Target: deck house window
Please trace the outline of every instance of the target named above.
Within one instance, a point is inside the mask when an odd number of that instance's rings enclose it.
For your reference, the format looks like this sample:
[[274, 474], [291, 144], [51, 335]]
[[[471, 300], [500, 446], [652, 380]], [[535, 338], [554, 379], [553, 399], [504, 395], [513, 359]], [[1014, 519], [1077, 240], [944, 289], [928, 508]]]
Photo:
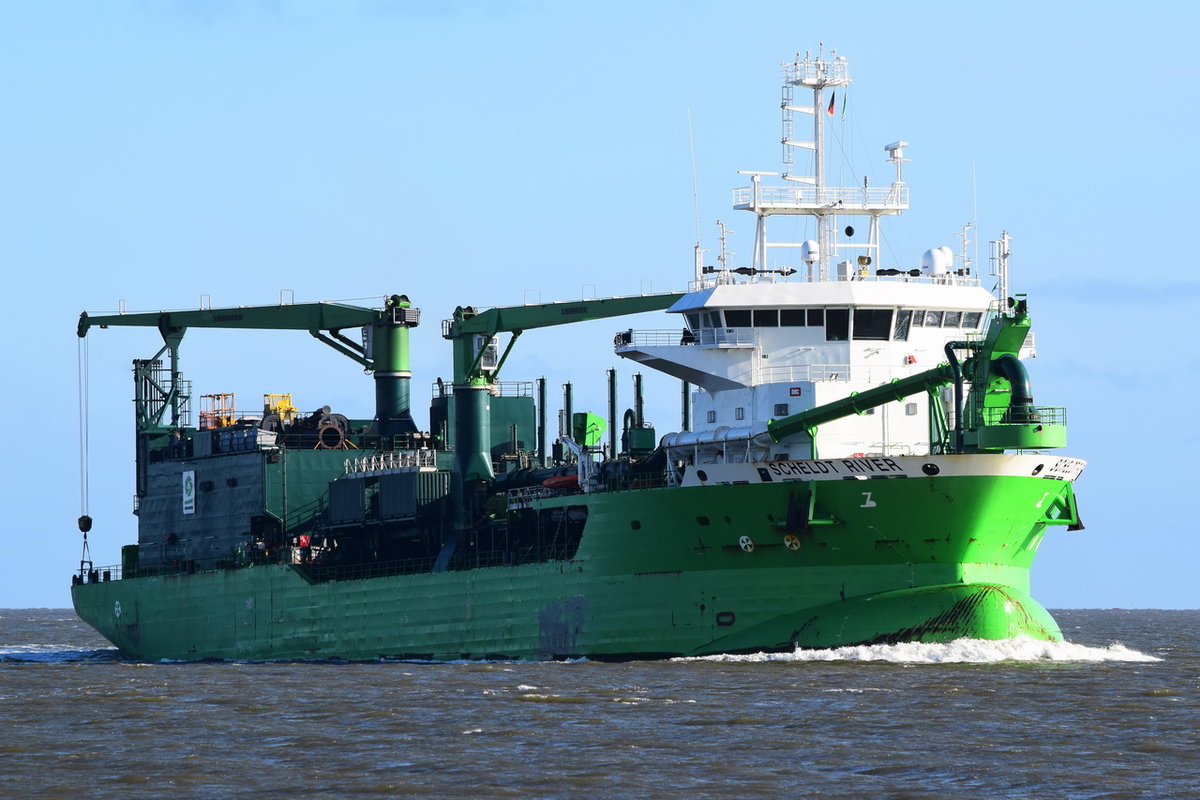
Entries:
[[787, 327], [800, 327], [806, 325], [807, 313], [806, 309], [781, 309], [779, 313], [780, 315], [780, 325]]
[[853, 339], [858, 340], [876, 340], [887, 341], [891, 335], [893, 313], [891, 309], [855, 309], [854, 314]]
[[807, 325], [811, 327], [819, 327], [824, 325], [825, 323], [824, 309], [807, 309]]
[[731, 328], [742, 327], [751, 327], [752, 322], [751, 310], [746, 309], [742, 310], [725, 310], [726, 325]]
[[753, 312], [753, 321], [754, 327], [779, 327], [779, 313], [777, 309], [755, 309]]
[[964, 312], [963, 327], [973, 329], [979, 327], [982, 316], [982, 312]]
[[927, 327], [941, 327], [944, 314], [943, 311], [928, 310], [924, 312], [924, 325]]
[[907, 341], [913, 314], [912, 310], [908, 309], [901, 309], [896, 312], [895, 323], [893, 334], [893, 339], [897, 341]]
[[850, 322], [849, 309], [826, 309], [825, 315], [826, 341], [845, 341], [849, 339], [849, 326]]
[[943, 323], [943, 327], [959, 327], [962, 320], [962, 312], [956, 311], [946, 311]]

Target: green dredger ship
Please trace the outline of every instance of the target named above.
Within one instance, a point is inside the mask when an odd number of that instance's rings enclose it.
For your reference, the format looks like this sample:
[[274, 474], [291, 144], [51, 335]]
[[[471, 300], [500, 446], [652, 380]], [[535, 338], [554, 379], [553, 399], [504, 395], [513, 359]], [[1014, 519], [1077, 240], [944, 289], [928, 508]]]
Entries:
[[[1029, 596], [1029, 567], [1048, 528], [1080, 527], [1072, 487], [1085, 462], [1045, 453], [1065, 444], [1065, 412], [1034, 404], [1022, 356], [1031, 355], [1027, 301], [1008, 295], [1008, 236], [993, 245], [996, 297], [984, 289], [966, 251], [929, 250], [918, 267], [879, 268], [879, 220], [908, 208], [902, 141], [886, 146], [896, 179], [882, 188], [825, 186], [823, 148], [827, 93], [850, 82], [844, 58], [806, 55], [784, 65], [784, 183], [736, 189], [733, 206], [757, 214], [754, 256], [749, 267], [730, 268], [723, 244], [717, 267], [705, 267], [697, 245], [694, 280], [687, 292], [478, 310], [460, 307], [442, 327], [453, 348], [454, 378], [436, 383], [427, 432], [420, 431], [409, 411], [409, 333], [420, 315], [404, 295], [392, 295], [377, 309], [325, 303], [81, 317], [78, 331], [122, 325], [157, 327], [164, 345], [151, 359], [135, 360], [137, 543], [124, 546], [119, 568], [82, 563], [71, 588], [77, 613], [125, 653], [142, 659], [639, 658], [961, 638], [1062, 638], [1054, 619]], [[262, 414], [240, 415], [228, 395], [203, 395], [198, 425], [191, 425], [191, 390], [179, 371], [179, 346], [188, 328], [301, 329], [361, 364], [375, 376], [375, 415], [353, 419], [327, 408], [300, 414], [287, 396], [265, 395]], [[533, 329], [655, 310], [678, 315], [670, 330], [618, 332], [616, 353], [685, 382], [681, 430], [659, 438], [642, 417], [640, 383], [634, 407], [618, 417], [614, 373], [610, 371], [608, 442], [595, 415], [573, 412], [567, 391], [557, 440], [547, 448], [545, 383], [502, 383], [499, 374], [517, 337]], [[768, 241], [767, 222], [779, 214], [809, 217], [814, 238], [799, 242]], [[793, 141], [795, 115], [812, 116], [813, 141]], [[812, 158], [813, 176], [791, 176], [797, 152]], [[813, 91], [812, 106], [792, 101], [796, 89]], [[780, 252], [798, 259], [789, 267], [772, 258]], [[864, 217], [865, 234], [842, 223]]]

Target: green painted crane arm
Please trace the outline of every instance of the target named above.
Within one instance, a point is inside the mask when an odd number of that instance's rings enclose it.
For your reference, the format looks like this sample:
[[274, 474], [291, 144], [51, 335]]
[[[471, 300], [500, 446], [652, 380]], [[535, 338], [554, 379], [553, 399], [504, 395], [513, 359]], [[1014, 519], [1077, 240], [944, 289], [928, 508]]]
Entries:
[[[978, 407], [987, 406], [989, 394], [995, 394], [995, 405], [1008, 407], [1011, 392], [990, 393], [997, 381], [1010, 382], [992, 364], [1004, 355], [1016, 356], [1023, 344], [1031, 327], [1024, 299], [1016, 302], [1012, 315], [998, 314], [991, 319], [988, 331], [982, 342], [951, 342], [947, 348], [967, 350], [970, 354], [961, 364], [957, 381], [954, 367], [948, 363], [942, 363], [930, 370], [868, 390], [852, 394], [846, 398], [786, 417], [768, 422], [767, 434], [775, 443], [795, 433], [809, 433], [819, 425], [922, 392], [928, 392], [956, 382], [956, 393], [962, 393], [962, 376], [966, 376]], [[956, 397], [955, 405], [962, 425], [963, 400]]]
[[321, 302], [289, 305], [253, 306], [213, 309], [91, 316], [84, 312], [80, 316], [77, 332], [79, 337], [85, 337], [90, 327], [131, 326], [156, 327], [161, 330], [184, 329], [194, 327], [318, 331], [370, 325], [380, 320], [385, 311], [342, 304]]
[[445, 333], [446, 338], [455, 339], [472, 334], [492, 335], [502, 332], [515, 332], [538, 328], [666, 309], [682, 297], [684, 293], [661, 293], [612, 298], [491, 308], [474, 314], [470, 309], [458, 308]]
[[854, 393], [845, 398], [779, 419], [768, 421], [767, 433], [775, 443], [795, 433], [806, 433], [811, 429], [830, 421], [865, 411], [871, 408], [902, 399], [916, 393], [939, 388], [954, 381], [950, 364], [943, 363], [932, 369], [861, 392]]

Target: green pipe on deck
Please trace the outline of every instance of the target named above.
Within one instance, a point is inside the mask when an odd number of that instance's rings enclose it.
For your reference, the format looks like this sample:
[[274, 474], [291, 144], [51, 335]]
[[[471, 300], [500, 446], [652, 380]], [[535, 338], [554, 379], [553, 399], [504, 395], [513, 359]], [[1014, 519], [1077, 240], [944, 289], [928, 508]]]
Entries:
[[546, 380], [544, 376], [537, 379], [536, 383], [537, 403], [537, 458], [539, 466], [546, 467]]
[[417, 313], [405, 295], [394, 295], [387, 300], [387, 308], [391, 313], [372, 326], [372, 343], [377, 418], [382, 449], [391, 449], [394, 437], [416, 432], [417, 427], [411, 415], [410, 403], [411, 362], [410, 357], [409, 328], [417, 325]]
[[491, 388], [486, 382], [469, 386], [455, 386], [453, 390], [454, 413], [454, 459], [451, 477], [451, 497], [454, 531], [460, 531], [470, 526], [479, 510], [475, 508], [476, 488], [479, 483], [494, 479], [490, 456], [491, 427], [490, 422], [490, 406]]
[[609, 457], [615, 458], [617, 454], [617, 403], [616, 368], [611, 368], [607, 371], [608, 403], [609, 452]]
[[471, 386], [454, 386], [455, 421], [454, 426], [454, 470], [467, 482], [494, 479], [491, 463], [491, 424], [490, 409], [491, 387], [485, 383]]
[[792, 434], [805, 433], [810, 429], [831, 421], [870, 409], [888, 402], [902, 399], [912, 394], [937, 388], [953, 381], [950, 365], [942, 364], [933, 369], [871, 389], [854, 393], [843, 399], [786, 417], [768, 422], [767, 434], [773, 441], [778, 442]]

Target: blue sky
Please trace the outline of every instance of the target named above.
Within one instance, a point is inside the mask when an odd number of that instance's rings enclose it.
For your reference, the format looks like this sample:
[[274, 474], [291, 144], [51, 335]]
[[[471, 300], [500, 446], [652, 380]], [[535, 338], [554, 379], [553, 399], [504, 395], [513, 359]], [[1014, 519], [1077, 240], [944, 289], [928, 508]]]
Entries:
[[[1189, 196], [1196, 186], [1197, 11], [1173, 3], [1009, 4], [813, 4], [794, 2], [165, 2], [0, 2], [0, 259], [8, 286], [2, 353], [8, 415], [2, 486], [7, 557], [0, 561], [0, 607], [69, 606], [69, 576], [78, 564], [80, 504], [75, 322], [80, 311], [150, 310], [278, 302], [283, 289], [300, 301], [349, 300], [371, 305], [387, 293], [406, 292], [424, 312], [414, 338], [414, 402], [421, 423], [430, 383], [449, 374], [449, 351], [437, 324], [458, 304], [499, 305], [684, 288], [696, 230], [691, 137], [703, 244], [715, 248], [715, 220], [727, 222], [737, 260], [748, 260], [754, 218], [729, 210], [729, 190], [745, 182], [736, 170], [779, 168], [779, 63], [823, 42], [849, 58], [853, 83], [842, 140], [848, 182], [889, 180], [882, 145], [904, 138], [913, 209], [886, 229], [889, 258], [908, 266], [977, 218], [982, 249], [1005, 228], [1013, 234], [1013, 290], [1029, 292], [1040, 354], [1029, 366], [1038, 403], [1069, 407], [1070, 454], [1091, 462], [1078, 487], [1086, 532], [1051, 531], [1033, 571], [1034, 596], [1054, 607], [1199, 607], [1194, 571], [1200, 558], [1190, 465], [1200, 445], [1187, 408], [1198, 389], [1193, 324], [1200, 315]], [[373, 389], [359, 368], [303, 334], [193, 331], [183, 345], [183, 368], [198, 393], [233, 391], [248, 408], [265, 392], [293, 392], [298, 405], [369, 416]], [[113, 329], [89, 335], [91, 550], [96, 563], [117, 563], [120, 545], [134, 540], [130, 358], [152, 356], [159, 342], [151, 330]], [[611, 321], [525, 335], [506, 369], [508, 379], [574, 380], [578, 405], [604, 410], [604, 370], [616, 365], [627, 406], [632, 368], [611, 354], [611, 333], [632, 323]], [[648, 416], [663, 433], [678, 426], [678, 383], [650, 379]], [[636, 327], [668, 327], [653, 317], [631, 321]]]

